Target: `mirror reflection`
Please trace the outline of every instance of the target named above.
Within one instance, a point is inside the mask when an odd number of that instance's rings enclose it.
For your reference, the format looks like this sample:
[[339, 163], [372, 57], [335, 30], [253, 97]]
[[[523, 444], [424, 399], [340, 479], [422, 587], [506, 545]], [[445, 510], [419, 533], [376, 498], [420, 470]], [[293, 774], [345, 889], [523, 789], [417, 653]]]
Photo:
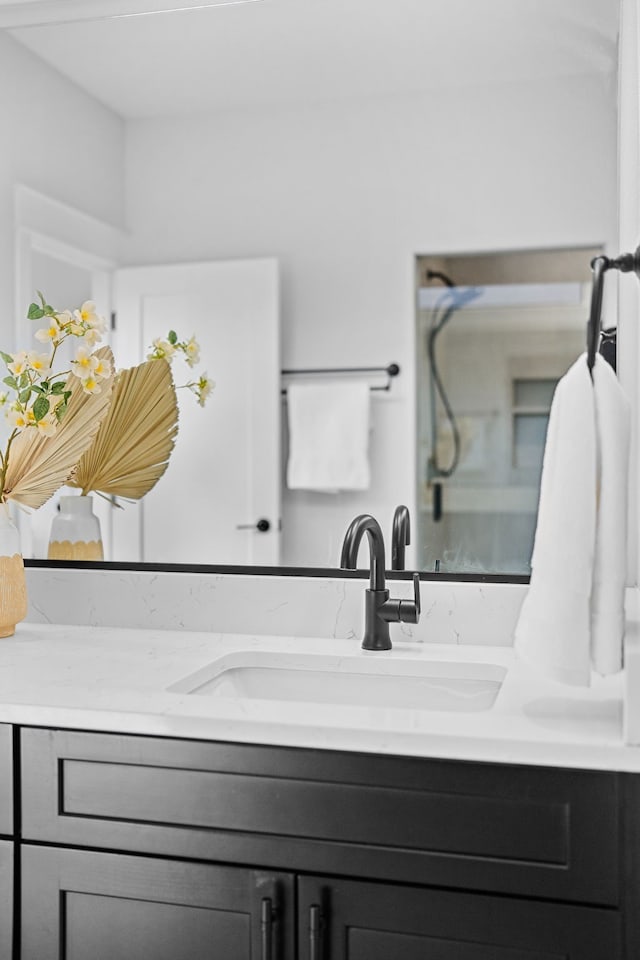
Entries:
[[[21, 319], [37, 288], [62, 309], [91, 297], [114, 322], [110, 337], [119, 367], [139, 362], [149, 341], [170, 329], [202, 339], [202, 358], [217, 387], [205, 411], [181, 406], [178, 442], [166, 474], [142, 503], [119, 510], [98, 502], [107, 559], [336, 567], [347, 524], [360, 512], [374, 514], [388, 537], [396, 505], [410, 506], [414, 530], [406, 567], [507, 573], [526, 572], [542, 436], [551, 386], [582, 348], [590, 250], [615, 246], [617, 10], [604, 0], [524, 0], [515, 7], [507, 0], [455, 0], [443, 6], [429, 0], [265, 1], [134, 18], [7, 29], [0, 32], [0, 80], [12, 94], [0, 103], [8, 148], [0, 174], [6, 216], [1, 235], [6, 282], [2, 288], [5, 344], [27, 343], [34, 325]], [[575, 300], [521, 305], [535, 330], [516, 319], [514, 303], [498, 305], [486, 294], [460, 306], [437, 338], [437, 352], [461, 435], [454, 476], [443, 476], [454, 457], [452, 430], [423, 351], [443, 284], [424, 282], [424, 268], [450, 272], [459, 288], [496, 286], [462, 266], [455, 258], [562, 249], [577, 251], [567, 283], [576, 285]], [[299, 485], [290, 480], [292, 450], [305, 431], [291, 436], [291, 400], [303, 387], [347, 390], [342, 419], [354, 427], [358, 390], [386, 385], [385, 373], [282, 375], [281, 370], [384, 368], [394, 362], [401, 368], [389, 391], [369, 389], [359, 437], [365, 440], [365, 477], [344, 470], [359, 438], [327, 439], [320, 452], [339, 466], [319, 487], [317, 463]], [[55, 501], [24, 525], [25, 555], [45, 556]], [[518, 514], [525, 516], [514, 555], [501, 547]], [[489, 460], [501, 470], [493, 500], [487, 494]], [[492, 393], [503, 366], [501, 401]], [[547, 357], [533, 377], [531, 357]], [[506, 507], [506, 491], [523, 502]], [[531, 284], [526, 271], [511, 285]]]
[[588, 315], [591, 289], [589, 264], [598, 249], [561, 250], [418, 259], [417, 337], [418, 375], [418, 487], [422, 493], [418, 515], [420, 564], [425, 569], [471, 573], [499, 572], [529, 575], [545, 440], [552, 398], [558, 380], [584, 349], [584, 317]]

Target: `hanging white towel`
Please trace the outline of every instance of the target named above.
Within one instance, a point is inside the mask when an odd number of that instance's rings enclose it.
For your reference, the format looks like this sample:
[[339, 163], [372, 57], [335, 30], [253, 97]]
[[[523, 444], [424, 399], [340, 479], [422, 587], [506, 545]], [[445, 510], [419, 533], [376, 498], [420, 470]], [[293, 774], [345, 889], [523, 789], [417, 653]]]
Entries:
[[623, 665], [624, 611], [624, 596], [627, 577], [628, 474], [630, 443], [630, 406], [610, 365], [600, 357], [596, 357], [596, 364], [593, 371], [595, 404], [599, 486], [597, 492], [595, 552], [591, 604], [591, 653], [592, 665], [596, 672], [605, 675], [619, 671]]
[[515, 650], [521, 658], [550, 678], [569, 684], [589, 686], [592, 667], [604, 675], [621, 670], [624, 627], [624, 593], [626, 574], [627, 491], [630, 418], [629, 406], [611, 366], [597, 355], [591, 381], [585, 355], [581, 356], [557, 385], [552, 405], [545, 448], [530, 586], [515, 631]]
[[361, 490], [369, 488], [370, 474], [368, 452], [370, 409], [370, 389], [366, 382], [333, 382], [325, 381], [321, 384], [292, 384], [288, 388], [289, 457], [287, 471], [288, 488], [332, 492], [343, 490]]

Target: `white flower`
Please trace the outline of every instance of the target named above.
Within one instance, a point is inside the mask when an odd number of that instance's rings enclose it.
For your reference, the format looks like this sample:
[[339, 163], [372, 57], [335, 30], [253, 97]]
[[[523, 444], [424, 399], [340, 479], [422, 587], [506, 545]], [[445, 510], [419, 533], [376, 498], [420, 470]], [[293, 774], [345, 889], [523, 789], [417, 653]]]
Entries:
[[148, 355], [148, 359], [162, 359], [171, 360], [171, 359], [175, 353], [175, 347], [168, 340], [164, 340], [161, 338], [155, 338], [152, 343], [154, 349], [153, 353]]
[[78, 321], [89, 326], [99, 328], [104, 322], [102, 318], [96, 313], [95, 303], [92, 301], [85, 301], [80, 308], [74, 311], [74, 315]]
[[48, 318], [48, 326], [39, 330], [35, 334], [35, 338], [44, 343], [51, 342], [55, 345], [58, 343], [62, 335], [62, 330], [57, 320], [53, 316]]
[[201, 407], [204, 407], [206, 400], [211, 393], [215, 385], [215, 382], [209, 378], [206, 372], [199, 376], [199, 378], [194, 391], [198, 398], [198, 402]]
[[186, 362], [191, 367], [195, 366], [199, 361], [200, 357], [200, 346], [193, 335], [188, 342], [185, 343], [183, 348], [186, 356]]
[[35, 352], [29, 352], [27, 356], [28, 367], [40, 376], [46, 375], [50, 369], [50, 358], [48, 354], [39, 354]]
[[9, 354], [12, 358], [12, 362], [7, 365], [8, 370], [15, 376], [19, 376], [27, 370], [28, 366], [28, 356], [26, 351], [21, 351], [15, 354]]
[[82, 387], [84, 392], [88, 394], [96, 394], [101, 392], [101, 387], [100, 382], [97, 378], [90, 374], [82, 379]]
[[85, 301], [79, 309], [75, 310], [73, 315], [75, 323], [71, 332], [78, 336], [84, 336], [87, 341], [92, 345], [102, 339], [102, 334], [106, 328], [106, 322], [104, 318], [96, 313], [95, 303], [92, 301]]
[[110, 376], [112, 371], [112, 366], [109, 360], [105, 358], [94, 357], [96, 362], [93, 371], [93, 375], [98, 379], [104, 379]]
[[40, 420], [36, 422], [36, 426], [38, 433], [46, 437], [52, 436], [55, 432], [58, 425], [57, 419], [54, 414], [49, 413]]
[[69, 324], [73, 322], [73, 316], [70, 310], [66, 310], [56, 313], [54, 318], [55, 320], [61, 328], [68, 326]]
[[22, 430], [36, 422], [31, 411], [27, 412], [12, 406], [6, 413], [6, 419], [10, 427], [18, 431]]
[[85, 346], [81, 346], [77, 349], [75, 358], [71, 362], [74, 374], [82, 380], [92, 376], [98, 363], [98, 359]]
[[100, 331], [94, 328], [88, 328], [85, 330], [79, 327], [79, 331], [76, 335], [83, 338], [85, 343], [90, 347], [94, 347], [102, 338]]

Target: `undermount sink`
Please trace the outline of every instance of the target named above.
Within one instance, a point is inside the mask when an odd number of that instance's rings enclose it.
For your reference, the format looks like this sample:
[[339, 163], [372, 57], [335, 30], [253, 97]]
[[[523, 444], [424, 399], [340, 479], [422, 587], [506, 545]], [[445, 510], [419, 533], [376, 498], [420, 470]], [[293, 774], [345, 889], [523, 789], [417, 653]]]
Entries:
[[248, 699], [392, 709], [429, 710], [476, 712], [491, 709], [507, 671], [498, 665], [473, 662], [413, 660], [357, 656], [326, 656], [314, 654], [286, 654], [263, 651], [248, 651], [225, 655], [206, 667], [170, 687], [170, 691], [227, 700]]

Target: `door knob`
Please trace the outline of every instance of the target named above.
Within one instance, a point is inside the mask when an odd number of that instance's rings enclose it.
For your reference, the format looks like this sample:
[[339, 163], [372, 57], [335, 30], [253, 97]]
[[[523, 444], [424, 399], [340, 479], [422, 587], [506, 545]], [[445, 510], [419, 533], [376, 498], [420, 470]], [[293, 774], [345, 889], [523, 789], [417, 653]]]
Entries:
[[262, 533], [269, 531], [271, 527], [271, 524], [269, 520], [265, 518], [261, 518], [255, 523], [237, 525], [236, 529], [240, 530], [245, 529], [254, 529]]

